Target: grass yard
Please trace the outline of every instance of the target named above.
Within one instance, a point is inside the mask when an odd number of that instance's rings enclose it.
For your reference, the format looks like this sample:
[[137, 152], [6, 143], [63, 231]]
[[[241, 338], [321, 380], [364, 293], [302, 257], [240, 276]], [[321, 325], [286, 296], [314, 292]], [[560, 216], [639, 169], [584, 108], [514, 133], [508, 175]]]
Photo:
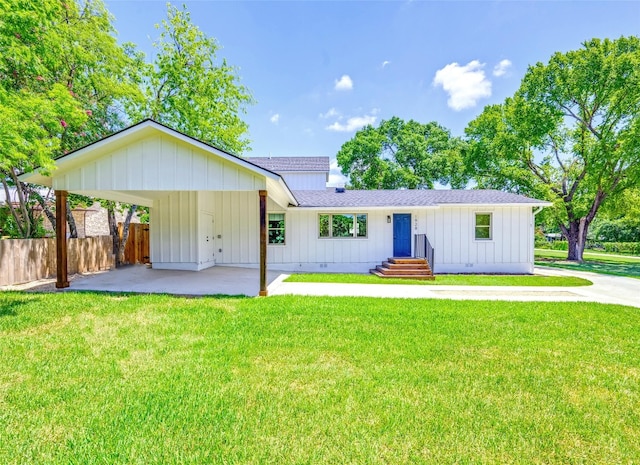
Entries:
[[484, 286], [583, 286], [593, 285], [591, 281], [576, 277], [564, 277], [532, 275], [436, 275], [436, 279], [431, 281], [427, 280], [398, 279], [394, 278], [383, 278], [370, 274], [310, 273], [291, 274], [285, 281], [290, 282], [350, 283], [365, 284], [405, 284], [428, 285], [461, 285]]
[[561, 251], [542, 249], [535, 249], [535, 264], [575, 270], [580, 271], [584, 271], [621, 276], [640, 278], [640, 257], [601, 253], [585, 252], [583, 256], [584, 262], [580, 264], [573, 262], [566, 261], [567, 251]]
[[261, 464], [538, 463], [636, 463], [640, 458], [640, 315], [635, 308], [596, 304], [297, 297], [191, 299], [163, 296], [92, 294], [88, 293], [32, 294], [0, 292], [0, 463], [95, 464]]

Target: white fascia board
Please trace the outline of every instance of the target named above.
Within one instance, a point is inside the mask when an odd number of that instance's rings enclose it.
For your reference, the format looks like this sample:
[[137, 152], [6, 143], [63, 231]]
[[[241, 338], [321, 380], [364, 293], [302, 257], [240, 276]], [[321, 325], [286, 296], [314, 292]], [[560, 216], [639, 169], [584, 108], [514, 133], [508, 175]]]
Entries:
[[36, 170], [19, 175], [18, 178], [21, 182], [23, 182], [40, 185], [50, 188], [52, 187], [52, 176], [45, 176], [40, 173], [40, 168], [36, 169]]
[[426, 210], [435, 210], [448, 207], [471, 208], [478, 208], [485, 209], [499, 207], [543, 207], [553, 205], [548, 202], [541, 202], [539, 203], [503, 203], [473, 204], [455, 204], [457, 203], [422, 206], [418, 205], [414, 206], [352, 206], [316, 206], [310, 207], [304, 206], [296, 207], [304, 210], [327, 211], [341, 211], [345, 212], [349, 211], [370, 210], [374, 210], [378, 211], [383, 210], [403, 211]]
[[289, 202], [291, 205], [298, 206], [298, 202], [295, 198], [293, 194], [284, 180], [281, 176], [279, 176], [278, 183], [280, 186], [286, 193], [289, 199]]
[[440, 207], [453, 207], [476, 208], [505, 207], [544, 207], [551, 206], [552, 203], [542, 201], [544, 202], [526, 203], [471, 203], [467, 204], [459, 203], [443, 203], [437, 205]]
[[328, 206], [314, 207], [298, 206], [300, 207], [289, 208], [293, 210], [297, 209], [301, 210], [318, 211], [325, 211], [332, 212], [336, 211], [343, 212], [366, 211], [414, 211], [420, 209], [431, 210], [440, 208], [437, 206]]
[[76, 193], [86, 196], [131, 204], [140, 206], [149, 207], [153, 207], [153, 199], [131, 194], [125, 191], [73, 191]]
[[279, 176], [277, 180], [269, 179], [268, 177], [266, 184], [267, 189], [270, 198], [282, 208], [287, 209], [291, 205], [298, 205], [297, 201], [286, 184], [286, 182]]

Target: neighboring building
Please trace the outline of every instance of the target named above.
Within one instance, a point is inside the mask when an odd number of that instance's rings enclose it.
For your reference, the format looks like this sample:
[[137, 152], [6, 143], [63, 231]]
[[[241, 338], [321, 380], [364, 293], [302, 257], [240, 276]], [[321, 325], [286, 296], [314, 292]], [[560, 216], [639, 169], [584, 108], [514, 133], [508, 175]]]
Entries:
[[518, 195], [490, 190], [425, 190], [357, 191], [325, 187], [329, 171], [329, 157], [256, 158], [244, 159], [231, 155], [150, 120], [146, 120], [56, 160], [57, 169], [48, 177], [36, 172], [23, 175], [22, 180], [50, 186], [56, 189], [150, 207], [151, 260], [154, 268], [199, 270], [216, 265], [258, 267], [260, 262], [260, 202], [266, 198], [267, 262], [270, 269], [291, 271], [366, 272], [388, 257], [407, 257], [420, 253], [425, 235], [435, 250], [434, 273], [533, 273], [534, 211], [550, 204]]
[[281, 175], [285, 180], [289, 189], [294, 190], [324, 190], [329, 179], [330, 164], [329, 157], [248, 157], [246, 160], [263, 168]]

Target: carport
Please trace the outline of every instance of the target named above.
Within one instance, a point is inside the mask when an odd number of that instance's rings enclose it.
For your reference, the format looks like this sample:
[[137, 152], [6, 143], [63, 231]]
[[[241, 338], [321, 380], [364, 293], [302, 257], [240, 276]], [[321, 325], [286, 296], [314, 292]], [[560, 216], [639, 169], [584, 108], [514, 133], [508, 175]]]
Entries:
[[[21, 175], [21, 180], [50, 187], [56, 191], [57, 288], [69, 287], [67, 272], [66, 203], [68, 192], [150, 207], [150, 253], [154, 271], [200, 271], [221, 265], [258, 269], [259, 295], [267, 295], [267, 228], [266, 221], [268, 205], [286, 206], [297, 203], [281, 176], [151, 120], [146, 120], [57, 159], [52, 174], [39, 170]], [[159, 275], [151, 273], [146, 278]]]
[[[246, 268], [217, 266], [208, 268], [198, 272], [179, 270], [159, 270], [140, 265], [127, 265], [120, 268], [107, 272], [93, 274], [75, 278], [73, 282], [73, 290], [84, 291], [124, 292], [141, 293], [163, 293], [177, 295], [199, 296], [210, 295], [231, 295], [258, 296], [260, 291], [259, 278], [259, 270]], [[266, 281], [269, 286], [281, 273], [273, 271], [267, 273]]]

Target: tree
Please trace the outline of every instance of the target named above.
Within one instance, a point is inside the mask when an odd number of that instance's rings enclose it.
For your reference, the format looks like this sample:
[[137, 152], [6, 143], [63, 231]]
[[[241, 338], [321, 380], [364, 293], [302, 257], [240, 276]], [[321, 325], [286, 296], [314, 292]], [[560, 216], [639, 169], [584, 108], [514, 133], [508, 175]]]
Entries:
[[144, 68], [144, 103], [131, 109], [134, 119], [148, 117], [224, 150], [239, 154], [248, 149], [249, 142], [244, 136], [249, 126], [238, 116], [245, 112], [245, 106], [254, 102], [247, 88], [240, 84], [236, 69], [223, 60], [218, 63], [215, 56], [220, 47], [215, 39], [208, 37], [196, 26], [192, 24], [190, 14], [186, 9], [180, 10], [174, 6], [168, 5], [167, 19], [155, 27], [162, 29], [159, 39], [154, 43], [157, 53], [152, 64]]
[[[640, 224], [640, 185], [627, 189], [621, 195], [611, 198], [603, 207], [603, 212], [606, 218], [613, 220], [622, 219], [631, 223]], [[640, 230], [638, 232], [640, 235]]]
[[553, 201], [552, 214], [569, 243], [568, 259], [581, 261], [589, 227], [604, 202], [619, 197], [626, 190], [640, 184], [640, 40], [636, 37], [623, 37], [614, 41], [594, 39], [585, 43], [580, 50], [554, 54], [547, 64], [539, 63], [529, 68], [517, 93], [502, 104], [487, 106], [481, 115], [470, 123], [466, 131], [470, 144], [467, 161], [479, 187], [492, 187], [526, 194]]
[[[153, 62], [149, 64], [139, 64], [141, 75], [141, 86], [144, 98], [138, 101], [130, 100], [127, 109], [132, 120], [151, 118], [186, 134], [230, 152], [240, 154], [249, 148], [249, 141], [244, 136], [248, 128], [247, 124], [240, 118], [240, 114], [245, 112], [245, 106], [254, 102], [247, 88], [240, 84], [236, 70], [224, 60], [217, 62], [216, 55], [220, 47], [215, 39], [207, 36], [192, 23], [190, 14], [184, 6], [182, 10], [167, 4], [167, 19], [155, 27], [162, 30], [160, 36], [153, 44], [157, 51]], [[114, 250], [117, 260], [122, 258], [132, 215], [137, 207], [133, 205], [127, 206], [128, 211], [123, 226], [123, 240], [116, 235], [115, 214], [116, 203], [106, 202], [111, 231], [114, 236]]]
[[406, 122], [397, 117], [384, 121], [376, 128], [370, 125], [358, 131], [352, 139], [343, 144], [337, 155], [337, 160], [343, 174], [348, 177], [350, 185], [357, 189], [392, 189], [403, 188], [418, 189], [433, 188], [435, 181], [444, 184], [450, 183], [454, 188], [462, 188], [467, 184], [462, 155], [463, 142], [457, 138], [452, 138], [447, 130], [434, 122], [422, 124], [412, 120]]
[[37, 190], [18, 181], [17, 173], [39, 167], [45, 172], [52, 169], [54, 158], [106, 135], [122, 126], [125, 119], [121, 109], [127, 99], [140, 99], [136, 63], [140, 57], [133, 54], [131, 47], [118, 45], [111, 22], [111, 17], [100, 0], [73, 1], [43, 0], [36, 2], [26, 2], [19, 0], [0, 0], [1, 13], [0, 29], [0, 180], [6, 192], [14, 188], [18, 199], [17, 206], [8, 205], [22, 237], [31, 237], [35, 229], [34, 216], [30, 210], [33, 203], [40, 202], [46, 214], [50, 214], [49, 207]]

